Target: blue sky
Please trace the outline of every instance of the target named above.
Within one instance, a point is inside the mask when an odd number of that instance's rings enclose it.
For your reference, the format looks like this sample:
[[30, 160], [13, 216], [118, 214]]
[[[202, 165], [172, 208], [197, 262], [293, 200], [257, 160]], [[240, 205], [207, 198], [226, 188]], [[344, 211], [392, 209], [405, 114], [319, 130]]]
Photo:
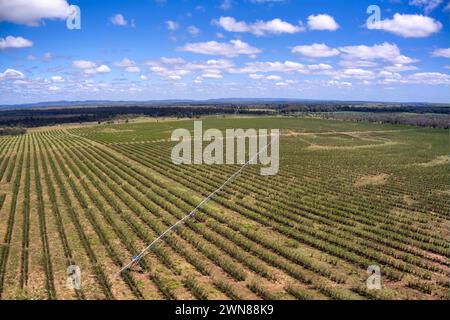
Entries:
[[[249, 97], [399, 101], [450, 102], [450, 45], [448, 0], [341, 0], [245, 0], [241, 1], [109, 0], [53, 0], [43, 1], [0, 0], [0, 104], [9, 104], [59, 100], [108, 99], [112, 100], [195, 99], [238, 97]], [[81, 14], [81, 29], [68, 29], [66, 23], [70, 5], [79, 6]], [[370, 5], [377, 5], [380, 11], [380, 18], [375, 25], [367, 25], [368, 16], [367, 9]]]

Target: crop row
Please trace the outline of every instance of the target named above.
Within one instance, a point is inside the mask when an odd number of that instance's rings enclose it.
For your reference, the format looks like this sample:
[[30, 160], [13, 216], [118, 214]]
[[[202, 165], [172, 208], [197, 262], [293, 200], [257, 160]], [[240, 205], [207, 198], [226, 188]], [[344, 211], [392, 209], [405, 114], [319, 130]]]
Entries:
[[[115, 168], [119, 167], [116, 163], [114, 166]], [[107, 161], [102, 161], [102, 163], [107, 163]], [[154, 190], [155, 189], [153, 185], [152, 189]], [[174, 200], [170, 200], [171, 204], [173, 201]], [[102, 170], [106, 172], [108, 171], [106, 170]], [[200, 231], [200, 230], [197, 229], [197, 231], [201, 232]], [[98, 155], [98, 152], [97, 153]], [[91, 152], [91, 154], [92, 154], [92, 153]], [[123, 168], [122, 167], [122, 169], [123, 169]], [[108, 168], [108, 170], [109, 170], [109, 169]], [[166, 202], [167, 202], [167, 201], [166, 200]], [[203, 234], [204, 234], [204, 233], [203, 232]], [[210, 237], [210, 239], [211, 239], [211, 238]]]
[[[155, 187], [153, 185], [152, 187], [153, 191], [155, 191]], [[175, 201], [172, 199], [170, 199], [170, 202], [172, 203]], [[115, 164], [115, 167], [118, 167], [118, 164]], [[297, 261], [300, 261], [298, 259], [297, 257]]]
[[[355, 257], [356, 259], [353, 260], [353, 262], [357, 262], [358, 264], [358, 260], [360, 264], [361, 261], [362, 260]], [[397, 268], [402, 266], [400, 265], [394, 264], [393, 261], [392, 264]], [[134, 159], [137, 161], [138, 161], [144, 157], [140, 156], [138, 159]], [[130, 154], [130, 150], [127, 150], [127, 154], [129, 155]], [[192, 185], [197, 182], [193, 181], [192, 182], [190, 185]], [[342, 253], [345, 254], [347, 254], [347, 252]], [[167, 171], [167, 168], [164, 170]], [[277, 218], [275, 217], [274, 217], [275, 219]]]
[[[51, 155], [48, 155], [48, 159], [50, 166], [52, 170], [53, 176], [56, 181], [59, 190], [62, 197], [63, 202], [71, 220], [76, 229], [77, 233], [84, 248], [88, 256], [97, 279], [101, 286], [102, 290], [106, 297], [110, 299], [114, 297], [111, 291], [111, 285], [108, 280], [103, 270], [99, 264], [96, 256], [79, 220], [78, 214], [74, 209], [73, 205], [68, 192], [62, 180], [60, 171], [57, 168], [55, 164]], [[47, 147], [47, 151], [51, 147], [47, 145], [47, 141], [43, 140], [43, 145]]]
[[[382, 230], [377, 232], [377, 229], [371, 228], [365, 228], [360, 225], [355, 224], [353, 220], [358, 220], [363, 213], [358, 214], [354, 213], [352, 215], [338, 208], [333, 208], [332, 199], [328, 200], [326, 205], [330, 205], [332, 211], [324, 206], [317, 203], [309, 203], [307, 199], [308, 193], [295, 195], [297, 196], [304, 195], [300, 204], [290, 200], [295, 197], [286, 197], [282, 194], [278, 194], [275, 199], [271, 195], [278, 187], [280, 192], [286, 189], [284, 186], [276, 186], [272, 181], [270, 187], [264, 185], [264, 181], [259, 181], [258, 176], [252, 176], [252, 179], [242, 178], [234, 182], [232, 189], [242, 194], [246, 192], [251, 192], [254, 194], [261, 194], [258, 205], [264, 207], [268, 210], [274, 211], [274, 202], [276, 205], [275, 210], [282, 215], [288, 216], [294, 220], [299, 220], [301, 216], [331, 226], [335, 226], [337, 222], [343, 224], [339, 227], [351, 234], [353, 239], [355, 234], [371, 241], [365, 241], [364, 245], [372, 246], [377, 250], [386, 250], [386, 248], [391, 246], [397, 249], [418, 255], [421, 253], [416, 250], [409, 249], [409, 242], [405, 244], [400, 244], [394, 241], [388, 241], [384, 239], [390, 235], [393, 236], [394, 234], [387, 234], [387, 232]], [[400, 253], [395, 256], [400, 259], [408, 258], [407, 262], [416, 262], [420, 267], [423, 263], [421, 259], [415, 259], [414, 261], [412, 256], [407, 256]], [[431, 244], [425, 244], [426, 249], [434, 249], [440, 253], [445, 255], [445, 245], [435, 246]], [[333, 230], [337, 228], [328, 228], [327, 232], [335, 233], [339, 236], [346, 236], [342, 232]], [[201, 170], [201, 166], [191, 169], [200, 173], [198, 176], [205, 176], [205, 172]], [[424, 265], [425, 268], [433, 270], [436, 269], [432, 264]], [[207, 169], [211, 171], [217, 171], [217, 169], [211, 168]], [[383, 247], [379, 248], [378, 243], [382, 243]], [[416, 246], [422, 244], [413, 241]], [[207, 179], [211, 180], [215, 180], [214, 176]], [[374, 235], [379, 232], [381, 233], [379, 237]], [[299, 223], [305, 223], [305, 220], [300, 220]], [[240, 181], [245, 179], [245, 183]], [[218, 184], [221, 180], [216, 180]], [[395, 255], [395, 253], [389, 253]]]
[[34, 174], [35, 187], [37, 198], [37, 211], [39, 219], [39, 226], [40, 234], [42, 245], [42, 253], [45, 273], [46, 279], [45, 281], [48, 298], [49, 300], [56, 299], [56, 291], [54, 283], [53, 273], [51, 259], [51, 255], [49, 245], [46, 217], [46, 213], [40, 174], [39, 169], [38, 155], [36, 150], [37, 146], [34, 136], [32, 136], [33, 146], [33, 152]]
[[22, 152], [20, 153], [19, 160], [17, 164], [17, 173], [14, 180], [12, 188], [12, 195], [10, 209], [8, 219], [6, 232], [3, 243], [0, 253], [0, 299], [3, 293], [5, 277], [6, 269], [7, 264], [10, 250], [11, 241], [13, 229], [15, 222], [15, 217], [17, 204], [17, 200], [20, 189], [20, 186], [22, 174], [22, 167], [24, 159], [25, 149], [25, 145], [26, 144], [22, 143]]

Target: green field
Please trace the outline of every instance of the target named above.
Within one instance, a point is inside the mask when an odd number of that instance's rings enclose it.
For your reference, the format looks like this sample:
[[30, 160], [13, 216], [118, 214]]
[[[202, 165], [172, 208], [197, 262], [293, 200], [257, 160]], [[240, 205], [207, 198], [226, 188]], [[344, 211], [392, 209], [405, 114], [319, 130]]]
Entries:
[[[22, 136], [0, 138], [0, 299], [372, 299], [449, 299], [449, 293], [449, 134], [448, 130], [301, 118], [209, 118], [203, 119], [204, 128], [281, 128], [280, 149], [280, 170], [277, 176], [260, 176], [258, 166], [249, 166], [191, 219], [168, 236], [133, 269], [116, 276], [116, 272], [143, 248], [171, 225], [191, 211], [202, 199], [217, 188], [241, 166], [237, 165], [174, 165], [170, 157], [172, 145], [170, 134], [177, 128], [193, 129], [193, 120], [148, 122], [111, 125], [47, 128], [33, 130]], [[79, 291], [66, 288], [67, 266], [80, 265], [83, 285]], [[367, 269], [372, 264], [381, 268], [382, 290], [366, 289]]]

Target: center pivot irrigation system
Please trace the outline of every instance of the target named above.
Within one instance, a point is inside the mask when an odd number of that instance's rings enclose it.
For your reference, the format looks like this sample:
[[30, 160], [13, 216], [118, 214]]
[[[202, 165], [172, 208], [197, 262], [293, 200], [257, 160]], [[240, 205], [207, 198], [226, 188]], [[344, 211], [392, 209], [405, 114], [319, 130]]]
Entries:
[[204, 199], [188, 214], [171, 226], [166, 230], [158, 237], [154, 240], [127, 264], [118, 271], [117, 275], [119, 275], [126, 270], [130, 268], [139, 262], [152, 248], [157, 243], [164, 238], [164, 236], [186, 221], [188, 219], [194, 216], [197, 211], [207, 202], [215, 195], [219, 192], [229, 183], [233, 180], [244, 170], [246, 166], [254, 160], [263, 152], [277, 139], [279, 139], [279, 136], [275, 136], [275, 138], [272, 138], [270, 142], [256, 154], [251, 158], [237, 171], [233, 174], [217, 189], [210, 194]]

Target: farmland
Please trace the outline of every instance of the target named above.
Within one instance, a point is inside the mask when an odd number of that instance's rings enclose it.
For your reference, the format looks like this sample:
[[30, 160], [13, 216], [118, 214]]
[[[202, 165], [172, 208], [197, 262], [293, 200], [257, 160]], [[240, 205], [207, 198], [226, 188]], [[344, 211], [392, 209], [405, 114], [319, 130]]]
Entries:
[[[205, 128], [280, 128], [280, 170], [277, 176], [260, 176], [258, 166], [249, 166], [194, 216], [161, 242], [132, 269], [117, 275], [117, 271], [170, 226], [183, 217], [238, 169], [240, 165], [174, 165], [171, 160], [171, 132], [178, 128], [193, 129], [193, 120], [149, 122], [123, 124], [36, 128], [23, 135], [0, 137], [0, 299], [449, 299], [449, 172], [448, 168], [449, 130], [293, 117], [218, 118], [207, 117], [202, 120]], [[367, 269], [372, 264], [381, 268], [382, 290], [367, 290]], [[82, 285], [79, 290], [68, 290], [66, 268], [76, 264], [81, 268]]]

